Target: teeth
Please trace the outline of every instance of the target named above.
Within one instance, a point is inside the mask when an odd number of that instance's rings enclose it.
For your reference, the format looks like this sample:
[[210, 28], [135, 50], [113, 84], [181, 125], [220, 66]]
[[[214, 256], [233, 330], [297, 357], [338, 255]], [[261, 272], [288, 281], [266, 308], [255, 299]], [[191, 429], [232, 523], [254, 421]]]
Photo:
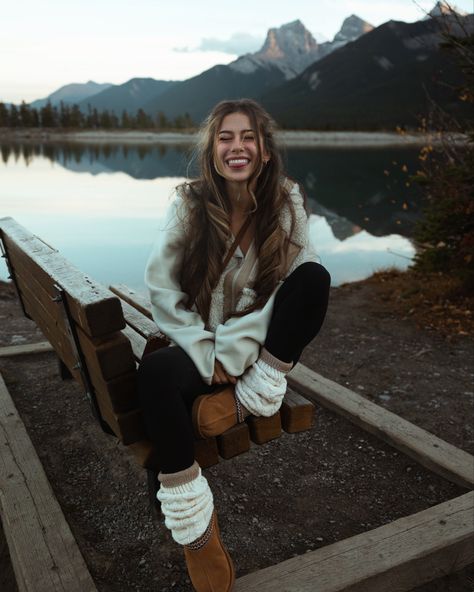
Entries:
[[229, 166], [230, 165], [235, 165], [246, 164], [250, 161], [247, 159], [232, 159], [228, 161]]

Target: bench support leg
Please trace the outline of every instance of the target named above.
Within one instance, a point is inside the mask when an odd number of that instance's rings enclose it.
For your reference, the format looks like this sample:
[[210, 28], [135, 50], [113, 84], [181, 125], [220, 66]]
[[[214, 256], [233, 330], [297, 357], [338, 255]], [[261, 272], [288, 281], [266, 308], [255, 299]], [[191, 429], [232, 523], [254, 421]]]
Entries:
[[64, 380], [69, 380], [73, 378], [72, 374], [62, 360], [58, 357], [57, 356], [57, 361], [59, 374], [61, 379]]
[[31, 320], [30, 315], [26, 311], [18, 285], [14, 271], [12, 266], [9, 260], [7, 252], [5, 246], [2, 241], [0, 235], [0, 245], [1, 257], [5, 259], [9, 275], [9, 279], [11, 279], [15, 287], [16, 293], [22, 309], [23, 313], [25, 317]]

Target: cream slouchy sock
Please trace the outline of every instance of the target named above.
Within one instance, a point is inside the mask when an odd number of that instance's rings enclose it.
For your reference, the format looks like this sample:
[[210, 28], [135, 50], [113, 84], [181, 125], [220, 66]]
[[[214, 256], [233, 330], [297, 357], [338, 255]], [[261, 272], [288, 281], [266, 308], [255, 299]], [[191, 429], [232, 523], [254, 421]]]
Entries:
[[161, 508], [165, 518], [165, 524], [171, 531], [173, 539], [181, 545], [187, 545], [197, 540], [207, 529], [214, 509], [213, 496], [206, 479], [202, 474], [198, 464], [195, 460], [193, 465], [187, 469], [176, 473], [159, 473], [158, 478], [161, 486], [156, 496], [161, 503]]
[[291, 369], [293, 364], [280, 361], [271, 354], [263, 347], [257, 361], [248, 368], [245, 372], [237, 381], [235, 389], [236, 396], [240, 402], [252, 415], [269, 417], [277, 412], [280, 407], [287, 388], [286, 375]]

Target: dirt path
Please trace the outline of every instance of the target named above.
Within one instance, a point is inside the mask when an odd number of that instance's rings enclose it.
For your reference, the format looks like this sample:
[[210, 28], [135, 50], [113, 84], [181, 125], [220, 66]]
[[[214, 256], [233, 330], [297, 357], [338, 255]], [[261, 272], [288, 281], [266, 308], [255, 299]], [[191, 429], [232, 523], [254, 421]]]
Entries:
[[[221, 528], [240, 575], [370, 529], [464, 493], [462, 489], [430, 473], [406, 457], [338, 417], [321, 409], [314, 430], [296, 435], [287, 435], [262, 447], [254, 446], [248, 454], [222, 463], [205, 471], [213, 490]], [[0, 360], [0, 370], [31, 437], [100, 592], [190, 590], [181, 552], [161, 523], [153, 521], [148, 510], [144, 475], [121, 445], [95, 427], [82, 392], [74, 383], [60, 381], [53, 353]], [[318, 372], [362, 394], [463, 449], [474, 454], [474, 434], [472, 429], [474, 340], [468, 335], [450, 341], [433, 330], [418, 329], [413, 319], [402, 320], [372, 281], [333, 288], [328, 318], [318, 338], [306, 350], [301, 361]], [[11, 291], [0, 289], [0, 345], [44, 340], [39, 331], [23, 317]], [[418, 592], [473, 592], [474, 569], [467, 569], [419, 588]], [[15, 590], [7, 569], [8, 559], [0, 532], [0, 590], [7, 592]]]

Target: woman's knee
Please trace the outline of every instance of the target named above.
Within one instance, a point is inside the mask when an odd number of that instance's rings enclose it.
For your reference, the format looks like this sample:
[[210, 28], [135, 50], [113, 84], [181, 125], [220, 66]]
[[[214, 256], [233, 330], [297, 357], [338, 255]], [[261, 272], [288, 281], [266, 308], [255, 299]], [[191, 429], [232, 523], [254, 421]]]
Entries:
[[293, 285], [306, 294], [313, 296], [316, 294], [327, 295], [329, 291], [331, 280], [331, 276], [325, 267], [318, 263], [313, 261], [304, 263], [297, 267], [295, 271], [287, 279], [292, 278]]
[[331, 277], [327, 269], [320, 264], [313, 261], [308, 261], [298, 266], [293, 272], [284, 282], [288, 282], [288, 287], [292, 290], [296, 290], [299, 294], [299, 298], [303, 301], [313, 304], [315, 300], [319, 301], [323, 301], [327, 300], [331, 283]]

